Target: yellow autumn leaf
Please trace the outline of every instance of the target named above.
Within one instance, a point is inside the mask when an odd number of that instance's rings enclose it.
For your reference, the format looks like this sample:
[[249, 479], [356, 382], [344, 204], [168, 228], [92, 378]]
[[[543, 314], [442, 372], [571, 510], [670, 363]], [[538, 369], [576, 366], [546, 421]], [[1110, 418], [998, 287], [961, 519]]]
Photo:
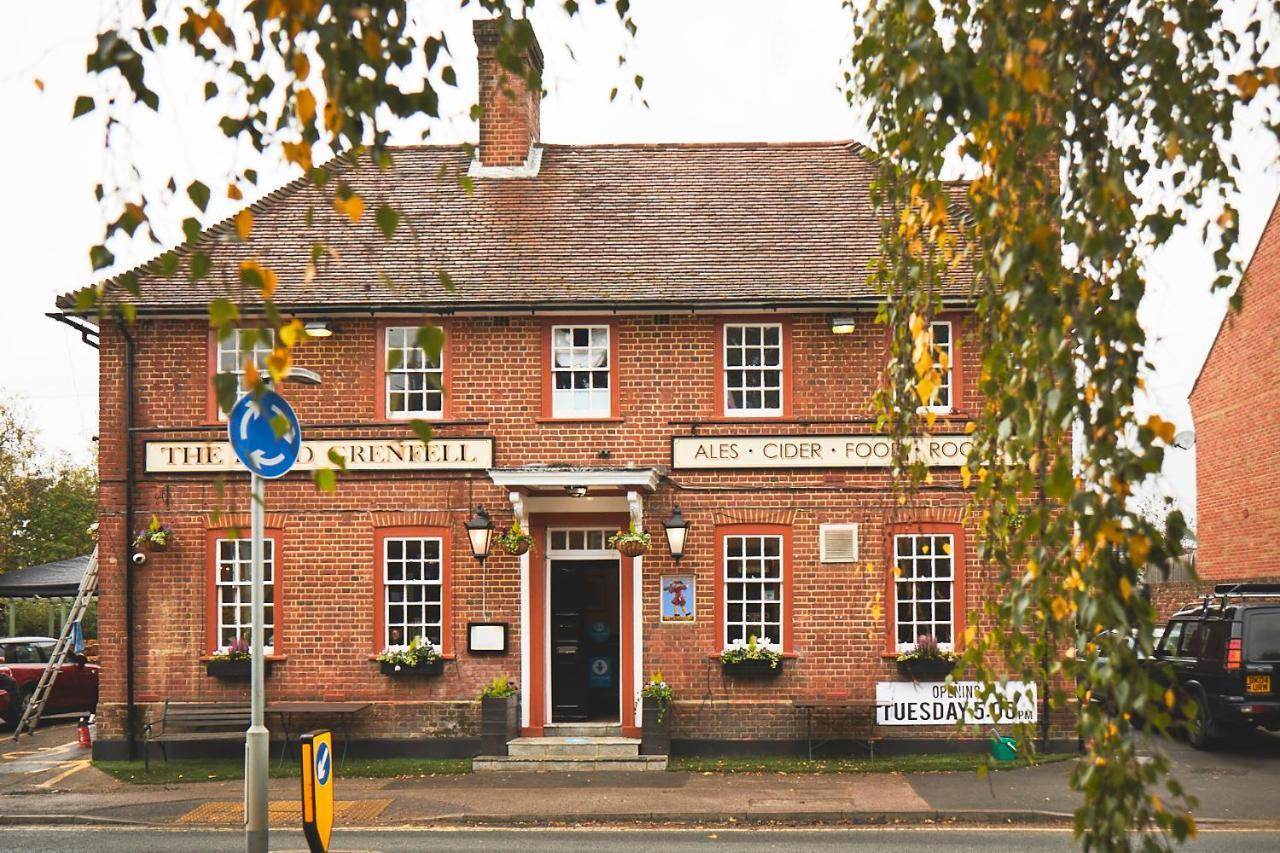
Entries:
[[301, 320], [295, 319], [289, 323], [281, 327], [279, 331], [279, 338], [286, 348], [293, 348], [295, 345], [306, 337], [305, 326]]
[[261, 268], [262, 276], [263, 280], [262, 293], [264, 299], [271, 299], [277, 287], [277, 277], [274, 271], [268, 268]]
[[923, 405], [931, 405], [935, 399], [939, 386], [932, 372], [928, 372], [916, 384], [917, 393]]
[[299, 80], [303, 80], [309, 76], [310, 68], [308, 57], [303, 53], [296, 53], [293, 58], [293, 69], [296, 76]]
[[963, 488], [969, 488], [972, 480], [972, 474], [967, 465], [962, 464], [960, 468], [960, 472]]
[[338, 133], [342, 128], [344, 121], [344, 115], [340, 112], [334, 93], [329, 93], [323, 110], [325, 129], [331, 133]]
[[1253, 98], [1260, 87], [1260, 80], [1254, 73], [1245, 71], [1232, 76], [1229, 78], [1236, 87], [1240, 94], [1243, 100], [1247, 101]]
[[1051, 611], [1056, 621], [1064, 621], [1070, 613], [1070, 608], [1068, 602], [1061, 596], [1056, 596], [1051, 603]]
[[924, 317], [917, 313], [913, 313], [909, 320], [909, 327], [914, 338], [919, 338], [924, 332]]
[[312, 150], [310, 145], [305, 142], [286, 142], [282, 144], [283, 152], [287, 161], [298, 165], [305, 171], [309, 171], [312, 166]]
[[302, 89], [296, 93], [296, 108], [298, 117], [303, 126], [313, 124], [316, 114], [316, 101], [314, 96], [309, 89]]
[[945, 554], [950, 555], [952, 552], [952, 547], [949, 541], [944, 541], [942, 545], [942, 549]]
[[43, 80], [39, 78], [35, 78], [33, 81], [35, 86], [39, 91], [43, 92], [45, 89], [45, 84]]
[[228, 198], [232, 200], [242, 200], [243, 196], [242, 192], [238, 186], [233, 183], [228, 185], [226, 193]]
[[1149, 537], [1139, 533], [1132, 536], [1129, 542], [1129, 548], [1132, 565], [1139, 567], [1145, 565], [1152, 546], [1152, 543]]
[[1123, 599], [1126, 603], [1130, 599], [1132, 592], [1132, 585], [1127, 577], [1122, 577], [1119, 582], [1119, 587]]
[[243, 382], [246, 388], [251, 388], [256, 386], [260, 381], [260, 375], [253, 357], [247, 357], [244, 362]]
[[237, 235], [241, 240], [247, 240], [251, 233], [254, 222], [254, 218], [252, 213], [249, 209], [245, 209], [237, 213], [234, 219], [234, 222]]
[[1042, 92], [1047, 90], [1049, 81], [1048, 75], [1043, 68], [1036, 66], [1029, 66], [1022, 72], [1021, 83], [1024, 89], [1029, 93]]
[[871, 605], [870, 611], [872, 620], [875, 621], [880, 621], [882, 609], [879, 602], [876, 602]]
[[266, 366], [274, 381], [278, 384], [287, 376], [292, 363], [292, 356], [289, 351], [281, 347], [277, 347], [266, 358]]
[[977, 629], [973, 626], [967, 626], [964, 632], [964, 642], [966, 646], [970, 645], [975, 641], [977, 634]]
[[1173, 708], [1176, 702], [1176, 696], [1174, 692], [1171, 688], [1167, 688], [1164, 694], [1164, 700], [1167, 707], [1171, 709]]
[[1164, 420], [1157, 415], [1151, 415], [1144, 425], [1154, 433], [1166, 443], [1172, 443], [1175, 435], [1175, 424]]
[[336, 211], [347, 216], [351, 223], [355, 224], [359, 222], [363, 215], [365, 207], [363, 200], [358, 194], [353, 194], [345, 199], [339, 198], [335, 198], [334, 203], [334, 207]]

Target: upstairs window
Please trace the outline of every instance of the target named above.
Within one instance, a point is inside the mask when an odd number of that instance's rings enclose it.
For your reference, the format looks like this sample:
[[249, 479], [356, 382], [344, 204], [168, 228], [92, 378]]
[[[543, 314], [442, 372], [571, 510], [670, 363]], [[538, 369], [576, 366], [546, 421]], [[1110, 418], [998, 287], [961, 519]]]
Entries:
[[[245, 363], [251, 357], [256, 368], [265, 376], [266, 370], [266, 360], [274, 348], [274, 330], [234, 329], [227, 337], [216, 340], [217, 354], [216, 372], [220, 374], [230, 374], [236, 376], [238, 397], [250, 390], [245, 384]], [[226, 412], [219, 412], [220, 416], [225, 418]]]
[[936, 321], [930, 323], [929, 328], [934, 349], [933, 356], [940, 375], [939, 385], [931, 401], [924, 408], [929, 411], [941, 413], [951, 413], [954, 408], [953, 330], [951, 321]]
[[726, 324], [724, 328], [724, 377], [725, 413], [752, 416], [781, 416], [783, 409], [783, 337], [781, 324]]
[[551, 336], [552, 398], [552, 417], [561, 418], [586, 417], [610, 417], [612, 404], [609, 326], [605, 325], [597, 326], [576, 326], [553, 326]]
[[433, 358], [417, 344], [417, 327], [388, 327], [385, 332], [385, 347], [384, 354], [386, 393], [386, 412], [388, 418], [419, 418], [438, 419], [443, 417], [444, 403], [443, 350], [438, 358]]

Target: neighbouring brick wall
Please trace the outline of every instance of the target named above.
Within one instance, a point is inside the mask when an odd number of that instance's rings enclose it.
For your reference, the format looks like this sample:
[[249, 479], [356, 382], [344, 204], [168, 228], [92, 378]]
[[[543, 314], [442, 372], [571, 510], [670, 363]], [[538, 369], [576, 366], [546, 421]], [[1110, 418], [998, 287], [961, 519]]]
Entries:
[[[884, 470], [817, 470], [676, 471], [646, 502], [646, 523], [656, 545], [643, 562], [643, 671], [661, 670], [681, 696], [676, 736], [795, 738], [804, 724], [790, 702], [800, 698], [853, 698], [871, 708], [876, 681], [900, 678], [888, 650], [888, 545], [893, 524], [909, 522], [962, 523], [967, 497], [954, 468], [934, 471], [934, 482], [903, 505], [890, 493]], [[355, 737], [464, 736], [475, 731], [474, 698], [494, 675], [520, 676], [519, 559], [497, 554], [481, 570], [470, 554], [462, 524], [477, 503], [490, 508], [499, 529], [512, 520], [507, 495], [482, 473], [354, 472], [342, 478], [337, 493], [319, 493], [303, 473], [267, 483], [267, 509], [280, 533], [277, 655], [267, 689], [269, 700], [358, 699], [375, 703]], [[673, 434], [723, 435], [796, 435], [874, 431], [872, 400], [886, 356], [884, 331], [863, 314], [854, 335], [832, 336], [826, 315], [779, 315], [791, 331], [791, 420], [725, 423], [715, 418], [719, 379], [715, 367], [723, 316], [609, 317], [618, 341], [619, 419], [602, 423], [552, 423], [543, 418], [543, 318], [447, 318], [449, 419], [435, 427], [440, 437], [493, 436], [497, 465], [668, 466]], [[136, 619], [125, 625], [123, 339], [112, 325], [102, 329], [100, 489], [102, 703], [98, 720], [104, 738], [123, 734], [125, 632], [135, 639], [137, 701], [227, 701], [247, 697], [247, 685], [210, 678], [201, 657], [211, 652], [209, 529], [243, 521], [248, 496], [244, 476], [148, 475], [141, 470], [145, 439], [219, 439], [225, 427], [210, 418], [209, 330], [202, 320], [136, 323], [138, 407], [136, 524], [156, 515], [176, 530], [176, 545], [134, 570]], [[722, 632], [712, 617], [717, 573], [713, 532], [718, 523], [786, 523], [791, 526], [793, 615], [788, 645], [795, 655], [779, 679], [761, 684], [725, 680], [712, 656], [722, 647]], [[379, 646], [374, 627], [375, 527], [424, 518], [449, 530], [453, 600], [450, 625], [456, 655], [439, 678], [393, 679], [381, 675], [372, 657]], [[296, 363], [322, 373], [324, 386], [287, 388], [308, 438], [412, 436], [407, 424], [378, 421], [377, 322], [343, 317], [333, 338], [304, 344]], [[660, 624], [660, 576], [678, 571], [696, 574], [698, 618], [693, 624]], [[858, 522], [860, 560], [852, 565], [819, 563], [818, 526], [825, 522]], [[979, 611], [995, 585], [993, 570], [978, 563], [975, 528], [962, 528], [966, 613]], [[467, 621], [508, 621], [510, 652], [502, 657], [466, 654]], [[965, 410], [980, 363], [971, 321], [961, 320], [958, 404]], [[691, 524], [686, 558], [677, 565], [666, 551], [660, 524], [677, 501]], [[939, 432], [963, 430], [964, 412], [939, 424]], [[897, 728], [895, 736], [931, 733]]]
[[1260, 579], [1277, 573], [1272, 550], [1275, 530], [1280, 529], [1280, 434], [1265, 415], [1280, 407], [1280, 362], [1274, 356], [1273, 333], [1280, 320], [1280, 207], [1274, 208], [1241, 285], [1244, 299], [1242, 311], [1226, 317], [1190, 396], [1196, 431], [1198, 571], [1203, 579], [1220, 580]]

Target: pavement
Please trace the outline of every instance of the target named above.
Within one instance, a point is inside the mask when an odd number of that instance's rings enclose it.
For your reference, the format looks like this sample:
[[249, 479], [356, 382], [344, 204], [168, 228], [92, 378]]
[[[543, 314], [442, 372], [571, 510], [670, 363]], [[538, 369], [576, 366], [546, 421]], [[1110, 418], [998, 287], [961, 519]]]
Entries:
[[[432, 828], [473, 826], [682, 825], [759, 826], [980, 824], [1062, 826], [1080, 800], [1066, 785], [1072, 762], [998, 771], [981, 780], [972, 772], [852, 774], [734, 774], [677, 772], [493, 773], [390, 779], [343, 779], [339, 767], [335, 790], [338, 828]], [[74, 722], [50, 725], [16, 745], [1, 731], [0, 735], [0, 826], [69, 825], [229, 828], [240, 825], [243, 789], [241, 781], [138, 785], [120, 782], [92, 767], [74, 741]], [[1176, 740], [1158, 743], [1173, 758], [1175, 775], [1201, 801], [1194, 813], [1203, 825], [1280, 828], [1275, 792], [1280, 789], [1280, 736], [1261, 732], [1244, 735], [1215, 752], [1201, 753]], [[299, 782], [279, 778], [270, 782], [271, 825], [284, 829], [298, 826]]]

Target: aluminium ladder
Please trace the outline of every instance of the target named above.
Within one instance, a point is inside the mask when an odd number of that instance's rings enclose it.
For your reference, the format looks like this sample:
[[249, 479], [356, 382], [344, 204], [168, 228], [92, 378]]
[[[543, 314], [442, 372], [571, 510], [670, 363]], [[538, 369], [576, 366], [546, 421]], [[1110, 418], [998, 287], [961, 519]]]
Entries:
[[84, 615], [92, 598], [96, 595], [98, 578], [98, 550], [95, 546], [67, 618], [64, 623], [50, 658], [15, 730], [13, 740], [17, 741], [22, 733], [33, 734], [72, 643], [73, 627]]

